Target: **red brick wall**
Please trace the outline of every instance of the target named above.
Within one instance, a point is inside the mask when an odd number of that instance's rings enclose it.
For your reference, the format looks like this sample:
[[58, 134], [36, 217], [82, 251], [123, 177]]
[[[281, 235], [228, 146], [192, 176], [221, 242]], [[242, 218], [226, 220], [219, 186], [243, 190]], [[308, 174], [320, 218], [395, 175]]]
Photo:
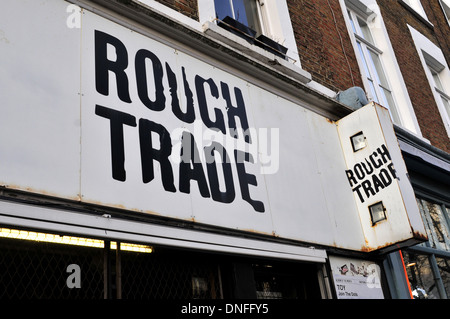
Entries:
[[355, 55], [345, 23], [340, 5], [338, 0], [287, 0], [294, 32], [301, 62], [302, 68], [311, 73], [313, 79], [323, 85], [335, 91], [344, 90], [354, 86], [363, 86]]
[[434, 26], [434, 35], [443, 53], [446, 58], [447, 64], [450, 65], [450, 27], [444, 15], [441, 7], [438, 0], [422, 0], [422, 4], [429, 20]]
[[430, 22], [436, 25], [434, 29], [416, 17], [397, 1], [387, 0], [377, 0], [400, 68], [422, 133], [433, 145], [447, 152], [450, 152], [450, 142], [428, 81], [417, 51], [407, 25], [407, 23], [428, 38], [434, 43], [442, 48], [443, 52], [447, 51], [448, 58], [448, 45], [446, 49], [444, 39], [440, 39], [440, 35], [436, 36], [436, 29], [438, 23], [428, 0], [423, 0], [422, 3]]
[[189, 17], [198, 21], [199, 17], [198, 16], [198, 4], [197, 0], [155, 0]]

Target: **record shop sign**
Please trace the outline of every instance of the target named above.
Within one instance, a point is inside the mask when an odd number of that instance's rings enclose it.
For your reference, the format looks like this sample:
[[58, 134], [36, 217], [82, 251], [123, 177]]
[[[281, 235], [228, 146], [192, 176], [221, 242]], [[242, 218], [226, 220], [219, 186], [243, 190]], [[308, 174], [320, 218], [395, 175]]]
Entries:
[[375, 195], [392, 184], [393, 181], [397, 178], [395, 169], [388, 150], [384, 143], [371, 154], [362, 161], [356, 164], [345, 172], [353, 192], [357, 194], [359, 200], [362, 204], [370, 197]]
[[[249, 186], [258, 187], [257, 177], [246, 172], [245, 164], [254, 162], [252, 154], [238, 149], [230, 149], [216, 141], [200, 150], [195, 135], [187, 130], [182, 131], [179, 167], [179, 181], [174, 180], [174, 168], [170, 159], [174, 155], [171, 133], [165, 126], [148, 118], [137, 118], [131, 114], [117, 110], [112, 107], [96, 104], [95, 114], [109, 121], [111, 144], [111, 163], [112, 179], [126, 183], [127, 177], [124, 165], [125, 159], [124, 127], [137, 127], [139, 134], [140, 153], [142, 169], [142, 180], [144, 184], [152, 182], [155, 177], [154, 170], [157, 162], [161, 167], [161, 181], [166, 192], [180, 192], [189, 194], [191, 190], [191, 182], [195, 181], [202, 197], [225, 203], [232, 203], [236, 196], [236, 186], [240, 187], [240, 195], [256, 212], [265, 213], [265, 207], [261, 201], [250, 197]], [[237, 140], [240, 133], [246, 144], [252, 144], [253, 140], [248, 122], [245, 103], [241, 91], [238, 87], [231, 88], [228, 82], [215, 83], [211, 78], [206, 79], [197, 74], [193, 84], [186, 79], [185, 68], [181, 68], [182, 81], [178, 81], [173, 67], [168, 63], [163, 64], [156, 54], [146, 49], [140, 49], [135, 53], [134, 63], [138, 96], [143, 107], [155, 112], [162, 111], [170, 104], [172, 116], [180, 122], [180, 126], [184, 124], [191, 124], [199, 120], [209, 129]], [[109, 90], [110, 80], [114, 78], [119, 100], [126, 103], [132, 103], [130, 96], [130, 82], [125, 71], [128, 66], [129, 60], [127, 49], [119, 39], [104, 32], [95, 30], [95, 84], [97, 92], [106, 96], [110, 94]], [[207, 95], [216, 99], [220, 97], [226, 100], [227, 110], [226, 115], [218, 108], [212, 109], [207, 103]], [[178, 86], [183, 87], [186, 103], [185, 110], [180, 107]], [[116, 53], [116, 60], [110, 60], [107, 56], [107, 46], [112, 46]], [[238, 186], [233, 179], [231, 163], [234, 163], [238, 178]], [[196, 92], [199, 112], [195, 111], [192, 89]], [[149, 92], [148, 77], [147, 71], [151, 73], [153, 92]], [[164, 88], [163, 73], [167, 74], [168, 88]], [[152, 135], [156, 135], [159, 142], [159, 147], [155, 147]], [[166, 103], [165, 91], [170, 93], [171, 103]], [[221, 190], [219, 186], [220, 177], [224, 180], [225, 189]], [[206, 160], [206, 172], [203, 168], [202, 157]], [[218, 177], [219, 171], [217, 165], [221, 165], [222, 176]], [[148, 71], [148, 63], [152, 65]], [[198, 153], [204, 152], [203, 157]], [[241, 127], [236, 127], [239, 122]]]

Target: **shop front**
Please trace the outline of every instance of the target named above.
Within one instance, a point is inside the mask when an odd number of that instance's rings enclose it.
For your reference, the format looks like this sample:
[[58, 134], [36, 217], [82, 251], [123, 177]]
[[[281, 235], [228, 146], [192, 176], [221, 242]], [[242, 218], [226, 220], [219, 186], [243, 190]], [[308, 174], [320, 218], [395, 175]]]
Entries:
[[3, 30], [12, 46], [2, 45], [2, 95], [0, 104], [5, 116], [0, 119], [1, 151], [0, 247], [7, 257], [1, 262], [5, 297], [120, 298], [388, 298], [378, 256], [425, 241], [426, 233], [388, 111], [374, 102], [355, 111], [304, 86], [304, 70], [296, 79], [269, 65], [240, 53], [196, 29], [179, 25], [147, 8], [115, 4], [107, 8], [90, 1], [79, 2], [80, 25], [67, 25], [68, 1], [50, 0], [42, 6], [33, 1], [17, 1], [0, 14]]

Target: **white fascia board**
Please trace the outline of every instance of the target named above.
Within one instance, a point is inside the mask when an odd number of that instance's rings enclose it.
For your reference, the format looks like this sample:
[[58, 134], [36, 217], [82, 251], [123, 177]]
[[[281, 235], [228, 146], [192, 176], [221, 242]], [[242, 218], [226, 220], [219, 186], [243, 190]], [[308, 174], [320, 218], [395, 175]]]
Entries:
[[0, 224], [5, 226], [37, 229], [42, 231], [64, 233], [74, 235], [130, 242], [135, 242], [152, 245], [162, 245], [183, 248], [196, 249], [217, 252], [294, 260], [325, 263], [327, 256], [326, 251], [319, 249], [303, 247], [266, 241], [200, 231], [153, 224], [110, 217], [66, 210], [12, 202], [0, 200]]
[[448, 172], [450, 172], [450, 163], [444, 161], [440, 159], [435, 157], [428, 153], [411, 145], [406, 142], [399, 140], [399, 145], [402, 151], [406, 152], [407, 153], [420, 158], [427, 163], [434, 166], [444, 170]]

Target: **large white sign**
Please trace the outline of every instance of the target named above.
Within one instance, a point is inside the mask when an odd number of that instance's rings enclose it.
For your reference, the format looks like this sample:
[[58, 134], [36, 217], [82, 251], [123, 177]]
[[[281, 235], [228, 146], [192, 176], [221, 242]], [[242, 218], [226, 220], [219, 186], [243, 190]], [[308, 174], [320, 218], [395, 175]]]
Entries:
[[[231, 66], [219, 67], [212, 57], [196, 56], [192, 48], [188, 52], [144, 27], [132, 29], [60, 0], [23, 0], [0, 4], [0, 108], [0, 184], [6, 187], [100, 205], [309, 242], [355, 250], [370, 250], [414, 237], [405, 218], [391, 220], [401, 222], [406, 230], [398, 237], [392, 228], [388, 240], [378, 239], [375, 246], [366, 239], [367, 229], [362, 225], [371, 193], [365, 181], [359, 179], [358, 166], [348, 167], [346, 144], [354, 127], [368, 124], [350, 119], [337, 124], [284, 98], [268, 85], [262, 88], [250, 79], [243, 79], [235, 75]], [[391, 194], [392, 200], [404, 200], [392, 166], [405, 165], [398, 157], [388, 162], [376, 175], [383, 185], [372, 177], [371, 182], [378, 195]], [[371, 132], [381, 153], [367, 157], [377, 163], [387, 158], [385, 148], [397, 147], [395, 139], [384, 141], [381, 126]], [[393, 131], [390, 120], [383, 118], [384, 129]], [[397, 213], [406, 217], [407, 211], [404, 207]]]

